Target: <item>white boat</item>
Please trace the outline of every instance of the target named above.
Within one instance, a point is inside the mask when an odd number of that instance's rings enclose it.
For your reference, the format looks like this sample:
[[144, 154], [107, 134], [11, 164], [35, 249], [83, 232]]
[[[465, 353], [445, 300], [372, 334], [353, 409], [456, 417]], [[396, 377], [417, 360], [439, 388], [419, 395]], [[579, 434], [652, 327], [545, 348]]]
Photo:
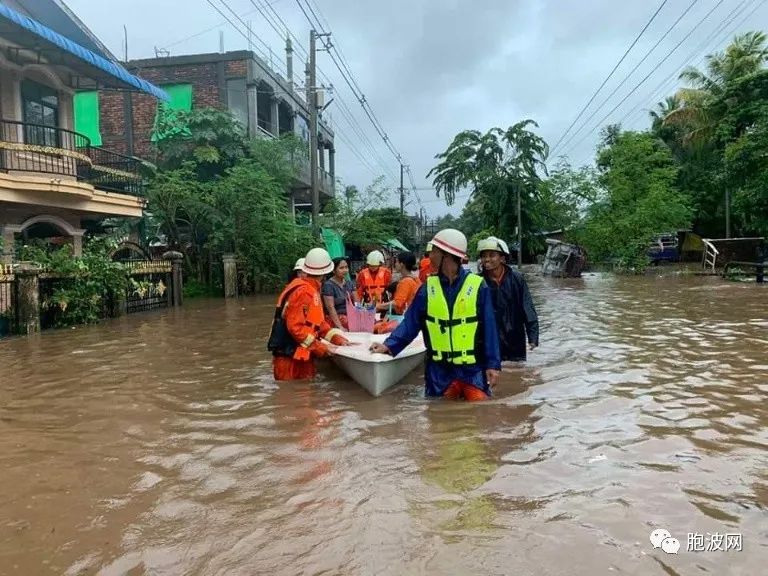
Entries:
[[369, 351], [370, 345], [375, 342], [383, 342], [389, 334], [378, 335], [366, 333], [358, 333], [350, 332], [343, 335], [354, 342], [354, 346], [336, 347], [333, 361], [356, 382], [374, 396], [378, 396], [405, 378], [409, 373], [422, 364], [426, 351], [423, 339], [421, 334], [396, 357], [383, 354], [374, 354]]

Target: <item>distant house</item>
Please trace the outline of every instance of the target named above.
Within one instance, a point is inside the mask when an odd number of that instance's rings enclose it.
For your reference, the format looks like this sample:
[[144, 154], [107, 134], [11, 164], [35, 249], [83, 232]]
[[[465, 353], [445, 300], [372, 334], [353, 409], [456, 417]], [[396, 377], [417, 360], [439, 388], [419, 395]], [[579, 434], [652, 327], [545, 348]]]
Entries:
[[[172, 56], [128, 61], [125, 67], [160, 86], [171, 96], [167, 106], [172, 109], [188, 111], [196, 108], [211, 107], [228, 110], [236, 117], [250, 137], [275, 138], [291, 133], [306, 141], [309, 153], [309, 111], [303, 94], [294, 89], [293, 83], [282, 77], [257, 55], [249, 51]], [[97, 107], [91, 115], [99, 118], [105, 143], [129, 155], [149, 155], [154, 141], [159, 137], [154, 131], [158, 106], [155, 100], [145, 95], [121, 94], [104, 91], [99, 94]], [[321, 205], [334, 197], [335, 163], [334, 133], [321, 118], [318, 124], [318, 180]], [[302, 167], [292, 186], [289, 205], [294, 212], [311, 212], [310, 169], [308, 161]], [[289, 68], [292, 68], [292, 52], [288, 50]]]
[[88, 227], [110, 217], [140, 218], [144, 207], [142, 165], [138, 158], [103, 148], [98, 119], [81, 125], [75, 121], [75, 108], [95, 98], [96, 90], [107, 89], [146, 94], [151, 101], [168, 98], [164, 91], [125, 70], [98, 40], [64, 4], [56, 0], [14, 0], [0, 4], [0, 236], [2, 240], [2, 263], [11, 263], [14, 257], [14, 246], [18, 239], [48, 238], [72, 244], [75, 254], [81, 254], [83, 234]]

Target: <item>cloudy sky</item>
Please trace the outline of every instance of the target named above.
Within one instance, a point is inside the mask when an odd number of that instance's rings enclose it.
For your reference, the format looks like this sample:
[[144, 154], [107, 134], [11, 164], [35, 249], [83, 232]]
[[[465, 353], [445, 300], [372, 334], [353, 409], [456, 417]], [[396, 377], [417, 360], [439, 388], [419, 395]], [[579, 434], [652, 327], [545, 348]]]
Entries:
[[[422, 206], [429, 215], [460, 212], [463, 198], [450, 208], [437, 198], [426, 175], [434, 163], [434, 155], [445, 149], [457, 132], [466, 129], [486, 130], [494, 126], [506, 127], [526, 117], [536, 120], [541, 135], [554, 146], [664, 0], [389, 0], [311, 0], [311, 4], [341, 51], [355, 79], [391, 141], [411, 168], [418, 191], [410, 195], [408, 209], [415, 214]], [[687, 64], [700, 65], [704, 55], [720, 48], [736, 33], [754, 29], [768, 29], [767, 0], [667, 0], [650, 26], [565, 140], [555, 150], [555, 157], [566, 153], [573, 164], [591, 163], [600, 125], [621, 121], [626, 128], [646, 128], [648, 108], [675, 90], [677, 74]], [[219, 30], [223, 31], [225, 50], [246, 49], [248, 41], [218, 14], [207, 0], [65, 0], [116, 56], [123, 55], [123, 24], [128, 28], [129, 58], [154, 57], [156, 48], [164, 48], [176, 55], [219, 51]], [[335, 88], [328, 116], [336, 131], [337, 173], [346, 183], [364, 187], [380, 174], [386, 175], [393, 189], [400, 169], [327, 54], [318, 53], [318, 67]], [[284, 68], [284, 41], [255, 8], [268, 3], [306, 48], [310, 26], [296, 0], [224, 0], [253, 27], [253, 49], [272, 57], [276, 69]], [[352, 112], [352, 120], [339, 108], [341, 101]], [[295, 72], [303, 75], [303, 65], [296, 61]], [[221, 0], [210, 0], [228, 14]]]

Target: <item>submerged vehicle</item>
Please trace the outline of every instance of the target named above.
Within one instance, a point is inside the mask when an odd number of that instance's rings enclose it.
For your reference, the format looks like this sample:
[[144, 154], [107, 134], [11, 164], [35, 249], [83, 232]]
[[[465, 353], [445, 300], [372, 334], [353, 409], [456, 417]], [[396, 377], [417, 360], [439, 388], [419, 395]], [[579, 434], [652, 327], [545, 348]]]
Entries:
[[652, 263], [657, 264], [661, 262], [674, 262], [679, 260], [679, 245], [677, 233], [666, 233], [655, 236], [650, 245], [647, 253], [648, 257]]

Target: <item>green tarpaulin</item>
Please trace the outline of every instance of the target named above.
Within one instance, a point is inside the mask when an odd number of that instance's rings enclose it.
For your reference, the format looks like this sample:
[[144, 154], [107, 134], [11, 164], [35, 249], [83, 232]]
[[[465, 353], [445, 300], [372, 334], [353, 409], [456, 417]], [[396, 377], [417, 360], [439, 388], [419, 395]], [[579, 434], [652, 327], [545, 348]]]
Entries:
[[322, 233], [326, 248], [332, 258], [342, 257], [346, 255], [345, 245], [342, 236], [336, 231], [332, 229], [323, 228]]
[[88, 137], [92, 146], [102, 146], [102, 141], [100, 130], [100, 123], [99, 100], [98, 91], [87, 91], [85, 92], [77, 92], [74, 96], [74, 129], [75, 131]]
[[397, 239], [391, 239], [387, 241], [387, 243], [390, 247], [395, 248], [402, 251], [408, 251], [410, 250]]
[[151, 141], [158, 141], [172, 134], [170, 133], [161, 133], [158, 127], [161, 120], [168, 116], [180, 111], [187, 112], [192, 110], [192, 100], [193, 92], [191, 84], [177, 84], [175, 85], [167, 85], [162, 87], [171, 99], [167, 102], [162, 102], [158, 103], [153, 132], [151, 136]]

